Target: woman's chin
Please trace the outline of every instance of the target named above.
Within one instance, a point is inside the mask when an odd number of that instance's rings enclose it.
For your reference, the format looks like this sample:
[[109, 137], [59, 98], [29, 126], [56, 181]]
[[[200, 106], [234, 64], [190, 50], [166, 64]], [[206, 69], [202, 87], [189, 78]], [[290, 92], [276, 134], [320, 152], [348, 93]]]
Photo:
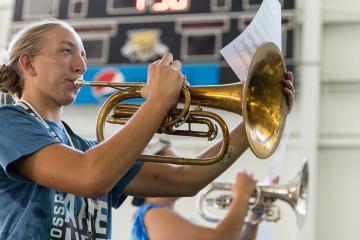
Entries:
[[73, 94], [71, 95], [70, 95], [63, 99], [62, 104], [62, 105], [67, 106], [65, 105], [69, 105], [75, 102], [77, 95], [78, 94]]

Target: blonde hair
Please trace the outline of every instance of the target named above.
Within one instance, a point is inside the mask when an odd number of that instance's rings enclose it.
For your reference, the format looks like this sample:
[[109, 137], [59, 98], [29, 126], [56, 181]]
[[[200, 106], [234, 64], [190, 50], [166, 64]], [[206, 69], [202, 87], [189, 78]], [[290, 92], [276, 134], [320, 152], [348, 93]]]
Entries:
[[1, 66], [0, 71], [0, 91], [7, 93], [15, 94], [17, 98], [21, 98], [24, 88], [24, 80], [21, 71], [19, 67], [19, 59], [22, 54], [30, 54], [30, 56], [36, 56], [39, 52], [41, 50], [43, 33], [44, 33], [57, 27], [65, 27], [75, 32], [75, 31], [69, 24], [64, 21], [57, 19], [46, 19], [33, 23], [25, 27], [16, 33], [11, 40], [8, 47], [7, 52], [8, 63]]

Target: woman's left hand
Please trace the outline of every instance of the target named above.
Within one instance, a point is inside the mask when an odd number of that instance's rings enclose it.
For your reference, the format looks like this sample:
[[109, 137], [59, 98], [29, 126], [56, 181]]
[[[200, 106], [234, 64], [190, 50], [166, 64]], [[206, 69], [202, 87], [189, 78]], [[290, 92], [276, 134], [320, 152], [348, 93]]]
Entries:
[[284, 90], [286, 97], [288, 108], [288, 112], [290, 112], [293, 106], [293, 104], [295, 96], [295, 88], [293, 82], [294, 84], [293, 73], [290, 71], [289, 70], [286, 74], [286, 78], [283, 80], [285, 85], [284, 88]]

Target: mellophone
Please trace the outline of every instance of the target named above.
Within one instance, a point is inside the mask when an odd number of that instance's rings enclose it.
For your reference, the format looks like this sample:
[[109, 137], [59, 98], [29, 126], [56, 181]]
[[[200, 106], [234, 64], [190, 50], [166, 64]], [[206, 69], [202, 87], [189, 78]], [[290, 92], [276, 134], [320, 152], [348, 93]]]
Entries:
[[[263, 215], [259, 221], [266, 220], [264, 221], [277, 222], [281, 217], [281, 212], [279, 207], [274, 204], [275, 200], [280, 200], [285, 202], [290, 205], [296, 215], [298, 228], [301, 229], [305, 219], [307, 210], [308, 190], [309, 172], [307, 160], [304, 159], [301, 169], [290, 182], [284, 185], [276, 184], [265, 185], [259, 184], [256, 187], [249, 200], [249, 209], [253, 210], [256, 209], [263, 211]], [[228, 183], [214, 182], [200, 193], [197, 199], [197, 207], [201, 216], [207, 221], [216, 222], [220, 220], [220, 217], [212, 214], [210, 210], [215, 208], [218, 209], [226, 209], [230, 206], [232, 198], [232, 193], [221, 194], [212, 198], [210, 195], [217, 191], [220, 192], [231, 192], [232, 184]]]
[[[175, 107], [169, 111], [165, 119], [157, 132], [165, 134], [207, 138], [212, 141], [218, 134], [218, 125], [221, 129], [223, 142], [221, 149], [214, 157], [200, 159], [151, 155], [141, 155], [139, 159], [146, 162], [168, 163], [182, 165], [207, 165], [225, 161], [229, 152], [229, 132], [228, 127], [224, 120], [214, 112], [204, 111], [202, 107], [210, 107], [235, 113], [243, 116], [247, 138], [251, 149], [257, 157], [263, 159], [269, 157], [277, 148], [280, 142], [288, 112], [286, 100], [283, 90], [283, 80], [286, 75], [286, 67], [281, 52], [275, 44], [269, 42], [262, 45], [255, 52], [250, 65], [246, 81], [232, 84], [208, 86], [184, 86], [178, 102], [183, 104], [182, 108]], [[110, 87], [118, 90], [105, 101], [99, 112], [96, 125], [97, 138], [99, 142], [104, 141], [104, 132], [105, 122], [112, 124], [125, 124], [141, 106], [136, 104], [124, 104], [123, 101], [135, 98], [141, 98], [140, 89], [146, 85], [142, 83], [128, 83], [88, 82], [78, 78], [73, 84], [78, 88], [85, 86], [98, 87]], [[195, 131], [191, 129], [193, 124], [206, 126], [207, 131]], [[184, 123], [188, 124], [188, 130], [176, 129]]]

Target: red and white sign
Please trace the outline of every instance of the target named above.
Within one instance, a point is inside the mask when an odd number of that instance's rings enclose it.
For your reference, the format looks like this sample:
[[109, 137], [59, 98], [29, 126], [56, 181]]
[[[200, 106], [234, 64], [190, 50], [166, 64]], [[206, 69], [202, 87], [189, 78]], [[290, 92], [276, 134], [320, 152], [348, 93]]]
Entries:
[[[105, 68], [95, 75], [93, 81], [101, 82], [120, 83], [125, 81], [124, 75], [117, 69], [111, 68]], [[92, 90], [92, 94], [97, 98], [105, 97], [110, 95], [116, 91], [118, 91], [116, 89], [108, 87], [93, 87]]]

